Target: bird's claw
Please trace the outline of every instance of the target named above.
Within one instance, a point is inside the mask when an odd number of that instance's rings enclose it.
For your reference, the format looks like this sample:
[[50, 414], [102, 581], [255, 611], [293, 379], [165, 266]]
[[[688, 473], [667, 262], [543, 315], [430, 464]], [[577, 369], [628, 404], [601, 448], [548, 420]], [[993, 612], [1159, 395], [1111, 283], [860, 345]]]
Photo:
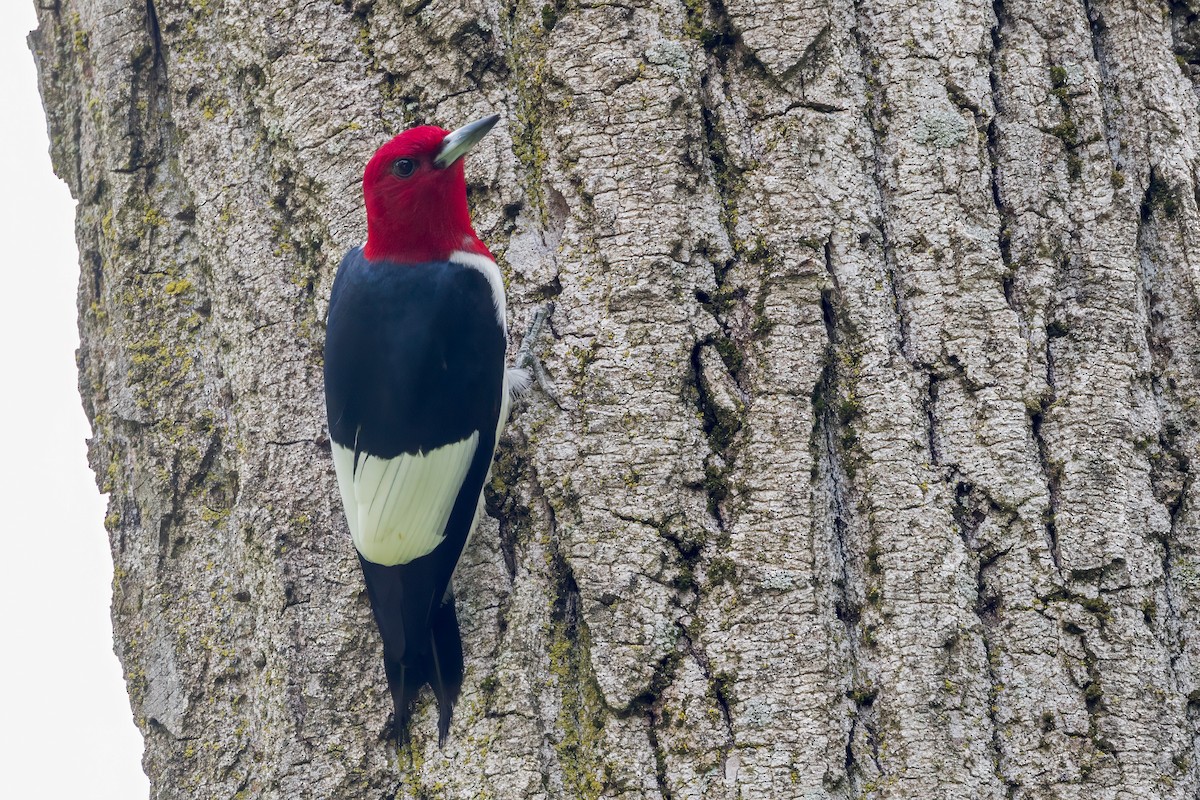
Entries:
[[537, 309], [534, 313], [526, 332], [521, 341], [514, 362], [514, 368], [531, 374], [537, 385], [556, 406], [563, 407], [553, 390], [543, 365], [534, 351], [534, 347], [547, 319], [553, 314], [555, 307], [554, 302], [548, 302]]

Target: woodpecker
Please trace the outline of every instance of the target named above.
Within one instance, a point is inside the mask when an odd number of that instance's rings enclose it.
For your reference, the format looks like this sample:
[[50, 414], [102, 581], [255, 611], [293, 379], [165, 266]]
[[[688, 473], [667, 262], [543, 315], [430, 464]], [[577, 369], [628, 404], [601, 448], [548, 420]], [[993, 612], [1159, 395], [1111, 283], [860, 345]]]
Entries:
[[526, 371], [506, 368], [506, 306], [502, 278], [494, 258], [473, 229], [467, 203], [463, 157], [500, 119], [494, 114], [451, 132], [431, 125], [408, 129], [381, 147], [365, 167], [363, 181], [368, 233], [366, 243], [347, 252], [340, 265], [332, 289], [326, 335], [324, 377], [329, 430], [338, 485], [383, 647], [385, 671], [394, 706], [394, 731], [399, 742], [406, 739], [411, 704], [424, 684], [431, 685], [439, 707], [439, 745], [445, 741], [463, 679], [463, 651], [450, 580], [478, 518], [482, 492], [513, 393], [529, 383]]

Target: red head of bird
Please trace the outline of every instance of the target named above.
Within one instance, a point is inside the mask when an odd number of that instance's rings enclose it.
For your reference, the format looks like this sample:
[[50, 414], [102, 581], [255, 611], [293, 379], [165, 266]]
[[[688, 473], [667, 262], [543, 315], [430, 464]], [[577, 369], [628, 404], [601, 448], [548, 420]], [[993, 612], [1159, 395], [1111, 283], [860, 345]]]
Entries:
[[463, 157], [498, 121], [500, 115], [492, 115], [450, 132], [435, 126], [420, 126], [402, 132], [377, 151], [364, 169], [363, 186], [369, 234], [363, 253], [370, 261], [387, 260], [402, 263], [416, 263], [445, 260], [455, 251], [466, 251], [492, 257], [473, 229], [467, 205]]

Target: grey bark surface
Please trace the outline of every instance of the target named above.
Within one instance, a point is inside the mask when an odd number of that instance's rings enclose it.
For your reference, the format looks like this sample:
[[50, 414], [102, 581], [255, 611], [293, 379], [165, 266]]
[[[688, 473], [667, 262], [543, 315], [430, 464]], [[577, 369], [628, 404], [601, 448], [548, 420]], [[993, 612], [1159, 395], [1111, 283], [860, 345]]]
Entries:
[[[1191, 471], [1200, 447], [1200, 3], [1135, 1], [910, 3], [893, 0], [367, 1], [41, 0], [32, 38], [58, 171], [79, 201], [81, 390], [94, 430], [89, 457], [109, 501], [115, 636], [155, 798], [1193, 798], [1200, 793], [1200, 512]], [[467, 163], [475, 222], [503, 268], [515, 334], [548, 298], [558, 306], [538, 347], [558, 399], [537, 392], [518, 406], [500, 447], [483, 521], [456, 575], [467, 675], [447, 747], [437, 748], [433, 699], [424, 693], [404, 751], [381, 738], [390, 708], [378, 641], [336, 493], [323, 412], [321, 347], [328, 294], [339, 256], [365, 236], [360, 169], [378, 144], [413, 123], [458, 126], [496, 110], [504, 119]]]

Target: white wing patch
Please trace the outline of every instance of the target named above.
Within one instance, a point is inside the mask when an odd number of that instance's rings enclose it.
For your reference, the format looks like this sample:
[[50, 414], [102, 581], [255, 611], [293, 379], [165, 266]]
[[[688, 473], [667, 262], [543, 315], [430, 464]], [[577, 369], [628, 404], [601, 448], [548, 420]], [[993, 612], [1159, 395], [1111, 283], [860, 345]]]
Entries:
[[437, 448], [426, 453], [403, 454], [387, 460], [361, 452], [355, 469], [353, 448], [332, 444], [337, 478], [354, 544], [363, 557], [372, 562], [387, 566], [406, 563], [432, 552], [445, 538], [445, 528], [478, 445], [479, 435], [478, 430], [463, 440]]

